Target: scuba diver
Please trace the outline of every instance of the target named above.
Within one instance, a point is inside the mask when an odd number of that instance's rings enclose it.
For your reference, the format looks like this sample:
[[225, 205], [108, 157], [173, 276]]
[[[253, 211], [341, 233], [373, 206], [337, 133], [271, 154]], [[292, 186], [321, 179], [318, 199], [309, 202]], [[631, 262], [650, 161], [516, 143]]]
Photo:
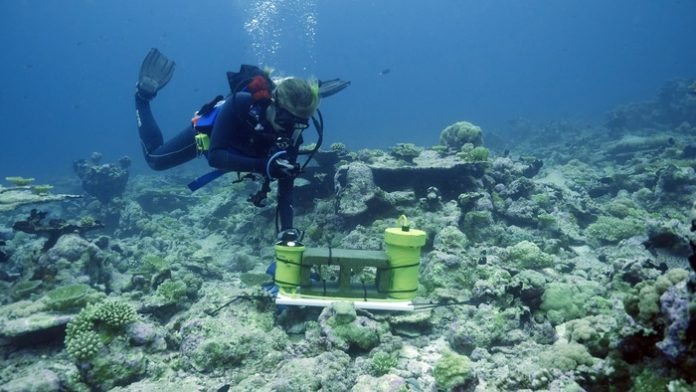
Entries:
[[[261, 191], [248, 199], [258, 206], [264, 206], [263, 202], [270, 189], [270, 181], [278, 180], [276, 230], [283, 236], [297, 237], [299, 233], [293, 227], [293, 185], [295, 177], [299, 175], [322, 143], [323, 120], [318, 109], [320, 98], [332, 95], [346, 88], [351, 83], [337, 79], [315, 83], [292, 77], [282, 79], [276, 82], [271, 79], [268, 73], [254, 66], [242, 65], [239, 72], [227, 72], [231, 93], [226, 97], [218, 96], [196, 112], [191, 124], [171, 139], [165, 142], [150, 108], [150, 102], [170, 80], [176, 64], [153, 47], [142, 62], [136, 87], [135, 102], [137, 123], [145, 160], [153, 170], [165, 170], [189, 161], [199, 156], [206, 156], [209, 165], [217, 169], [188, 184], [192, 192], [226, 172], [250, 172], [245, 178], [255, 179], [253, 173], [260, 174], [264, 180]], [[303, 131], [309, 127], [310, 120], [320, 136], [316, 147], [310, 152], [300, 151]], [[298, 163], [298, 155], [309, 155], [303, 166]]]

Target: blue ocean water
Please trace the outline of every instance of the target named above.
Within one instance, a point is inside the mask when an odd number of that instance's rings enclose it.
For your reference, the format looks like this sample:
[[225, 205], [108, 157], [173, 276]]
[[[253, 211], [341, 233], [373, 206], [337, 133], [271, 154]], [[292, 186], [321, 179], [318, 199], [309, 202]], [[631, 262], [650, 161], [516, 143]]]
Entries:
[[337, 77], [353, 81], [351, 88], [321, 103], [326, 121], [326, 143], [343, 142], [351, 149], [387, 147], [403, 141], [427, 146], [436, 144], [441, 129], [455, 121], [467, 120], [482, 126], [485, 132], [504, 134], [511, 121], [522, 118], [537, 122], [565, 120], [602, 124], [604, 113], [619, 104], [650, 99], [664, 82], [675, 78], [696, 76], [696, 2], [684, 0], [542, 1], [519, 0], [467, 1], [457, 0], [410, 1], [398, 0], [206, 0], [202, 1], [164, 0], [125, 1], [107, 0], [0, 0], [4, 22], [0, 26], [0, 108], [1, 130], [0, 175], [23, 175], [46, 181], [57, 175], [70, 175], [72, 160], [88, 157], [92, 151], [101, 151], [108, 162], [130, 154], [137, 169], [144, 169], [135, 124], [133, 101], [134, 86], [141, 60], [150, 47], [156, 47], [178, 63], [174, 78], [155, 100], [152, 108], [167, 138], [183, 128], [199, 105], [227, 89], [225, 71], [237, 69], [239, 63], [260, 63], [274, 67], [279, 73], [325, 79]]

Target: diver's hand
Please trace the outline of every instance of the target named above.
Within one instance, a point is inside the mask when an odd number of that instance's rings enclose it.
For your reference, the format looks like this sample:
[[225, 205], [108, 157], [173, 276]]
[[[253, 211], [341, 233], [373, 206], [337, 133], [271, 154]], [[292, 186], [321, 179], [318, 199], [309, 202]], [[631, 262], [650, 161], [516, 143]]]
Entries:
[[299, 174], [300, 168], [298, 163], [292, 163], [286, 159], [278, 158], [272, 158], [272, 160], [267, 163], [268, 172], [267, 174], [270, 178], [277, 179], [284, 179], [297, 176]]
[[282, 231], [277, 234], [277, 241], [285, 243], [293, 242], [297, 242], [300, 241], [302, 236], [299, 230], [294, 228], [290, 228], [292, 229], [287, 229]]

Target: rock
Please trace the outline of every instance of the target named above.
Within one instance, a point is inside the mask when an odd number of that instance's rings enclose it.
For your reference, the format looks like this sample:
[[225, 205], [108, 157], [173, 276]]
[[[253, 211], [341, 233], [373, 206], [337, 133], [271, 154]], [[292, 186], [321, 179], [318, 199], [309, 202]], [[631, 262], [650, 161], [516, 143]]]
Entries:
[[480, 190], [480, 185], [478, 181], [484, 174], [486, 168], [489, 164], [485, 162], [467, 162], [456, 156], [442, 156], [435, 150], [425, 150], [415, 159], [413, 165], [405, 166], [399, 166], [388, 160], [378, 160], [369, 164], [376, 186], [387, 192], [399, 191], [406, 189], [412, 189], [417, 197], [427, 197], [429, 187], [435, 187], [440, 190], [443, 201], [456, 200], [460, 194]]
[[[179, 392], [200, 392], [205, 382], [201, 379], [192, 376], [188, 376], [183, 379], [169, 380], [162, 378], [163, 379], [149, 380], [147, 379], [132, 383], [126, 386], [113, 388], [108, 391], [113, 392], [170, 392], [174, 391]], [[214, 391], [216, 389], [210, 389]]]
[[354, 217], [365, 213], [368, 209], [368, 203], [376, 199], [379, 190], [375, 184], [372, 172], [368, 166], [362, 163], [352, 163], [341, 168], [336, 173], [335, 180], [337, 192], [338, 204], [338, 214], [347, 217]]
[[664, 192], [671, 193], [678, 193], [690, 190], [693, 185], [696, 185], [696, 171], [691, 167], [678, 167], [672, 164], [670, 164], [658, 172], [658, 183], [657, 187]]
[[83, 380], [94, 388], [94, 390], [110, 390], [114, 387], [120, 385], [126, 385], [139, 380], [145, 376], [147, 370], [148, 360], [142, 349], [129, 347], [123, 342], [115, 339], [109, 347], [109, 352], [96, 357], [89, 362], [89, 366], [82, 368], [82, 374]]
[[7, 343], [18, 345], [35, 344], [41, 342], [45, 342], [60, 339], [67, 323], [74, 317], [71, 315], [58, 315], [50, 313], [41, 312], [25, 317], [6, 321], [0, 325], [0, 344]]
[[48, 254], [42, 256], [40, 262], [42, 264], [51, 264], [56, 263], [62, 259], [68, 262], [77, 262], [84, 257], [88, 258], [92, 255], [96, 255], [99, 251], [98, 247], [78, 235], [66, 235], [61, 237], [51, 249], [46, 253]]
[[319, 322], [322, 334], [325, 336], [329, 345], [334, 346], [344, 351], [347, 351], [352, 348], [367, 351], [377, 346], [380, 342], [380, 335], [386, 332], [386, 327], [381, 325], [377, 322], [364, 316], [357, 316], [353, 304], [348, 302], [337, 302], [323, 310], [319, 317]]
[[437, 362], [433, 370], [433, 375], [438, 386], [446, 390], [472, 390], [476, 383], [476, 378], [472, 369], [471, 362], [468, 357], [447, 351]]
[[533, 270], [526, 269], [513, 276], [511, 281], [506, 289], [519, 297], [521, 301], [531, 309], [536, 310], [541, 303], [543, 293], [546, 282], [544, 275]]
[[646, 245], [650, 248], [660, 248], [669, 250], [681, 256], [686, 257], [690, 254], [690, 248], [688, 240], [688, 227], [676, 219], [671, 220], [651, 220], [647, 222], [646, 228], [648, 239]]
[[392, 374], [388, 374], [377, 378], [369, 375], [363, 375], [359, 377], [351, 390], [353, 392], [399, 392], [404, 390], [407, 388], [405, 380], [401, 377]]
[[432, 328], [432, 310], [422, 311], [401, 314], [395, 314], [389, 317], [389, 321], [394, 334], [415, 338], [429, 333]]
[[688, 350], [689, 343], [686, 337], [686, 332], [690, 322], [689, 311], [689, 304], [696, 299], [695, 295], [688, 293], [686, 286], [686, 282], [682, 282], [666, 290], [660, 298], [660, 303], [662, 314], [666, 317], [667, 323], [667, 327], [665, 331], [663, 340], [655, 344], [665, 356], [673, 363], [677, 362], [680, 356]]
[[137, 321], [128, 325], [126, 329], [126, 332], [129, 338], [129, 342], [135, 346], [139, 346], [146, 345], [153, 342], [157, 338], [157, 333], [154, 327], [150, 324], [141, 321]]
[[653, 137], [646, 137], [630, 135], [627, 135], [617, 142], [610, 144], [607, 149], [608, 153], [612, 155], [631, 153], [642, 151], [659, 149], [668, 147], [670, 144], [669, 137], [665, 136]]
[[287, 358], [280, 363], [277, 369], [273, 371], [270, 378], [264, 370], [263, 374], [255, 375], [247, 378], [230, 390], [242, 391], [349, 391], [355, 384], [355, 376], [352, 371], [351, 359], [347, 354], [340, 351], [329, 351], [314, 357]]
[[477, 347], [488, 347], [499, 345], [506, 335], [511, 331], [518, 329], [520, 326], [520, 315], [517, 309], [513, 307], [508, 308], [502, 311], [496, 307], [485, 304], [481, 304], [476, 308], [470, 307], [465, 317], [459, 318], [450, 325], [447, 334], [447, 339], [453, 349], [460, 353], [468, 355]]
[[0, 186], [0, 212], [7, 211], [11, 211], [23, 205], [40, 204], [57, 201], [61, 201], [71, 199], [82, 198], [81, 195], [60, 194], [40, 193], [33, 192], [30, 186], [13, 187], [7, 188]]
[[233, 318], [228, 314], [236, 309], [229, 309], [224, 312], [219, 313], [216, 318], [194, 318], [185, 322], [180, 329], [181, 339], [179, 350], [181, 357], [182, 365], [199, 372], [206, 373], [219, 369], [238, 365], [242, 363], [248, 364], [262, 356], [272, 355], [276, 350], [281, 350], [285, 347], [287, 336], [277, 328], [269, 328], [267, 319], [252, 312], [236, 313]]
[[33, 373], [20, 376], [11, 380], [2, 386], [0, 386], [0, 392], [57, 392], [62, 391], [61, 382], [57, 374], [50, 370], [46, 369], [40, 369], [42, 370], [31, 372]]
[[115, 164], [99, 164], [97, 160], [91, 159], [90, 161], [84, 160], [80, 160], [73, 162], [73, 169], [82, 182], [82, 186], [85, 192], [93, 196], [103, 203], [108, 203], [114, 198], [123, 194], [127, 185], [129, 174], [127, 170], [129, 163], [125, 161]]

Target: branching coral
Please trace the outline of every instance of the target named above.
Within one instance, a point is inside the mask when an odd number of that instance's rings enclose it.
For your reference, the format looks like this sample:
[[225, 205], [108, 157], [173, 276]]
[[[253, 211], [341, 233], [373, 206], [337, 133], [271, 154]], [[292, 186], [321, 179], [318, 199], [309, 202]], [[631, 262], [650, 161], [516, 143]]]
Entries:
[[72, 320], [67, 324], [65, 343], [66, 349], [72, 358], [78, 361], [88, 360], [104, 347], [104, 343], [110, 340], [113, 332], [120, 332], [128, 324], [136, 320], [135, 310], [128, 304], [112, 300], [108, 300], [97, 304], [91, 304], [87, 306]]

